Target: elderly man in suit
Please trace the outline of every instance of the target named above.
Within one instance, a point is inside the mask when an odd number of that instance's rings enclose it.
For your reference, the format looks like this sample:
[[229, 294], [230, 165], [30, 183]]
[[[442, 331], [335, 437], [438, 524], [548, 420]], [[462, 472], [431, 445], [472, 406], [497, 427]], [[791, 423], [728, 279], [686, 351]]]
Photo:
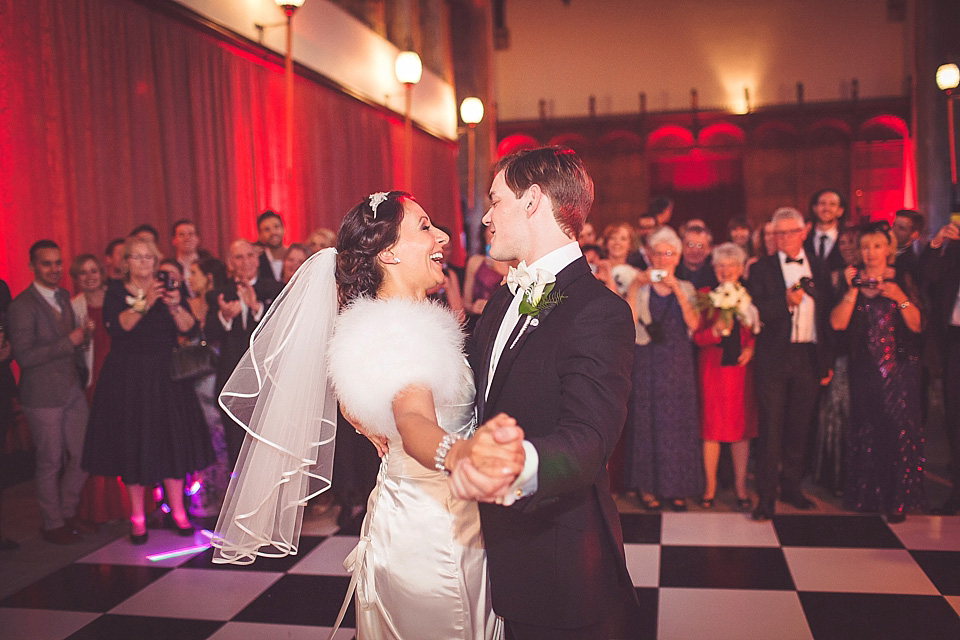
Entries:
[[[207, 339], [220, 345], [220, 356], [217, 367], [216, 388], [219, 393], [248, 348], [250, 336], [283, 286], [275, 280], [262, 278], [259, 274], [260, 257], [255, 247], [248, 240], [238, 239], [231, 244], [227, 258], [232, 280], [217, 295], [218, 306], [210, 308], [204, 329]], [[235, 465], [246, 432], [228, 416], [224, 416], [225, 435], [230, 466]]]
[[36, 491], [43, 522], [42, 538], [52, 543], [67, 544], [77, 541], [80, 533], [93, 533], [96, 529], [94, 525], [75, 516], [81, 490], [88, 474], [79, 467], [88, 417], [88, 405], [82, 389], [86, 378], [82, 355], [78, 348], [90, 339], [91, 326], [79, 327], [71, 306], [68, 292], [59, 286], [63, 270], [62, 257], [58, 245], [50, 240], [40, 240], [30, 248], [30, 267], [35, 277], [34, 282], [11, 302], [8, 312], [8, 331], [13, 354], [21, 370], [20, 403], [36, 447]]
[[781, 500], [801, 509], [813, 508], [813, 503], [801, 493], [802, 463], [821, 385], [828, 383], [832, 373], [828, 318], [831, 307], [829, 282], [822, 262], [811, 258], [802, 246], [807, 232], [802, 214], [794, 208], [784, 207], [775, 212], [772, 221], [779, 250], [773, 255], [763, 257], [751, 267], [748, 286], [763, 327], [756, 340], [754, 363], [756, 395], [759, 417], [758, 468], [757, 479], [758, 504], [752, 515], [754, 520], [769, 520], [774, 514], [778, 485]]

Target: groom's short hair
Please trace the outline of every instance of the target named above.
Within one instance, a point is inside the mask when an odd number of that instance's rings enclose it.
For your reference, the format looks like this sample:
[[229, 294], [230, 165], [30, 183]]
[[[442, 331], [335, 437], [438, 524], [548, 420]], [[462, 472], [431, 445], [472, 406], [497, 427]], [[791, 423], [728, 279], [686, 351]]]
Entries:
[[594, 199], [594, 185], [578, 155], [570, 148], [553, 146], [515, 152], [499, 160], [495, 168], [495, 174], [503, 171], [506, 185], [518, 198], [533, 185], [537, 184], [553, 203], [553, 215], [562, 231], [574, 238], [578, 236], [586, 220]]

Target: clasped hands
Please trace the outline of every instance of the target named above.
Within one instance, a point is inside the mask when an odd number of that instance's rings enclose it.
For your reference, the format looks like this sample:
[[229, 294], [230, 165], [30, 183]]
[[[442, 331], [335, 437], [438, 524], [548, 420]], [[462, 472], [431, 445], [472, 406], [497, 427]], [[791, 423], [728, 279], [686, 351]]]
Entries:
[[[470, 438], [457, 441], [452, 445], [446, 457], [445, 466], [451, 472], [449, 479], [453, 495], [459, 499], [498, 503], [511, 502], [507, 497], [512, 485], [523, 469], [526, 457], [523, 445], [524, 433], [513, 418], [502, 413], [495, 416], [478, 428]], [[341, 412], [357, 431], [373, 443], [381, 457], [388, 452], [388, 443], [385, 437], [366, 433], [359, 421], [341, 406]]]

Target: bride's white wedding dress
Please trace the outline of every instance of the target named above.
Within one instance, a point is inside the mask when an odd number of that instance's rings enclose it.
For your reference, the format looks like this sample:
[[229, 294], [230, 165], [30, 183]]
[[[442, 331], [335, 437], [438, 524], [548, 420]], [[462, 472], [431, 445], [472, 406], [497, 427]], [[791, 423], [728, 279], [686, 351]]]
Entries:
[[463, 335], [452, 313], [433, 302], [401, 299], [359, 300], [343, 311], [337, 319], [329, 352], [330, 375], [340, 401], [370, 433], [389, 437], [389, 453], [383, 458], [376, 486], [370, 495], [359, 543], [344, 564], [354, 572], [358, 639], [452, 640], [502, 637], [502, 629], [491, 609], [477, 504], [452, 498], [445, 475], [425, 467], [406, 453], [393, 420], [392, 401], [397, 392], [413, 384], [433, 391], [439, 425], [447, 432], [468, 436], [474, 428], [474, 378], [462, 352]]

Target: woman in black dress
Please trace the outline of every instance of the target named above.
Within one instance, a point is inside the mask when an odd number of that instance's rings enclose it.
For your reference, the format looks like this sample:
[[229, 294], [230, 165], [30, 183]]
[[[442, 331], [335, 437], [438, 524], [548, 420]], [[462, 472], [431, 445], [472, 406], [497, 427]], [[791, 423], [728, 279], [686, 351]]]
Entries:
[[844, 506], [852, 510], [886, 513], [889, 523], [903, 522], [906, 510], [920, 506], [923, 500], [923, 465], [921, 416], [922, 402], [921, 390], [920, 335], [923, 320], [916, 289], [908, 274], [897, 273], [891, 265], [896, 245], [885, 222], [866, 226], [860, 237], [861, 265], [847, 267], [844, 273], [847, 290], [831, 314], [831, 324], [836, 331], [845, 331], [849, 350], [850, 432], [847, 440]]
[[183, 482], [186, 474], [205, 467], [214, 460], [206, 424], [191, 381], [174, 382], [170, 377], [170, 361], [179, 335], [190, 332], [196, 324], [195, 318], [181, 303], [181, 291], [176, 282], [167, 287], [157, 279], [159, 254], [153, 242], [134, 237], [125, 242], [125, 277], [123, 281], [111, 281], [104, 300], [104, 323], [111, 336], [111, 350], [103, 366], [93, 401], [83, 457], [83, 469], [98, 475], [121, 476], [127, 487], [131, 504], [131, 542], [143, 544], [147, 537], [144, 507], [144, 488], [162, 482], [174, 522], [181, 535], [192, 535], [193, 528], [188, 519], [183, 505]]

